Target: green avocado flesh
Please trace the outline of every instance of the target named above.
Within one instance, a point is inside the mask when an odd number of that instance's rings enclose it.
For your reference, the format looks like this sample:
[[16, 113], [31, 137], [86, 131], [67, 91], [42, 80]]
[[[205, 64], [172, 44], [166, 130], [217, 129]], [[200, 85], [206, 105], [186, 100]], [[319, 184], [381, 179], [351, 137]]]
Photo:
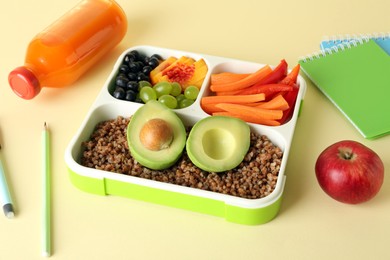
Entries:
[[[135, 160], [136, 160], [142, 165], [151, 169], [158, 170], [166, 169], [174, 164], [180, 157], [184, 149], [186, 141], [186, 131], [183, 123], [176, 113], [159, 102], [153, 100], [148, 102], [137, 110], [132, 117], [127, 128], [127, 139], [130, 151]], [[173, 134], [173, 138], [168, 147], [160, 150], [151, 150], [145, 147], [140, 138], [140, 134], [142, 129], [147, 122], [153, 119], [162, 119], [171, 127]]]
[[203, 170], [210, 172], [220, 172], [229, 170], [234, 168], [240, 164], [248, 151], [250, 144], [250, 129], [247, 123], [239, 119], [222, 116], [210, 116], [198, 121], [192, 128], [186, 143], [186, 150], [190, 159], [195, 165]]

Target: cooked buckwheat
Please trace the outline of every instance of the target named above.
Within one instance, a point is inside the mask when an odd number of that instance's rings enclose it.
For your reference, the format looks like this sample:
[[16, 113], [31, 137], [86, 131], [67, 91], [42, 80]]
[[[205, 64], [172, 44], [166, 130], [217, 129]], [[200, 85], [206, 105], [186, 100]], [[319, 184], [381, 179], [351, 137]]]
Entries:
[[281, 149], [273, 144], [266, 135], [261, 135], [251, 132], [251, 142], [249, 150], [244, 159], [239, 166], [234, 169], [221, 173], [206, 172], [193, 165], [185, 151], [176, 164], [168, 169], [159, 171], [149, 169], [139, 164], [131, 155], [128, 148], [126, 133], [126, 128], [131, 118], [117, 117], [116, 119], [104, 121], [97, 125], [89, 140], [82, 143], [83, 151], [80, 161], [83, 166], [123, 174], [200, 189], [251, 199], [255, 199], [264, 197], [270, 194], [274, 189], [277, 182], [283, 153]]

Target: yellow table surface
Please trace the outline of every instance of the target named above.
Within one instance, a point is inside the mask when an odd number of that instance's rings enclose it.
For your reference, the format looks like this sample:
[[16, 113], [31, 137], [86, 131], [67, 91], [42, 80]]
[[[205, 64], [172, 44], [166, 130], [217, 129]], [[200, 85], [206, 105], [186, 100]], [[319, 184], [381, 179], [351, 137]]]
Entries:
[[[390, 259], [389, 245], [390, 227], [390, 182], [387, 175], [390, 168], [390, 135], [371, 142], [364, 139], [338, 110], [308, 81], [303, 110], [297, 124], [286, 171], [287, 179], [282, 206], [276, 218], [267, 224], [256, 226], [246, 226], [227, 222], [221, 218], [119, 197], [94, 195], [81, 191], [71, 184], [64, 160], [64, 150], [77, 130], [108, 76], [119, 54], [129, 47], [140, 45], [151, 45], [275, 65], [284, 57], [291, 66], [297, 64], [299, 57], [318, 51], [320, 40], [327, 35], [379, 32], [388, 32], [390, 27], [388, 12], [390, 5], [389, 0], [371, 1], [291, 1], [233, 1], [117, 0], [128, 15], [128, 32], [121, 44], [75, 84], [65, 89], [44, 89], [35, 99], [27, 101], [16, 96], [9, 87], [7, 79], [9, 71], [23, 63], [26, 47], [32, 37], [77, 3], [78, 1], [21, 0], [3, 2], [0, 13], [1, 35], [0, 62], [0, 123], [2, 154], [16, 209], [15, 219], [8, 219], [0, 213], [0, 259], [41, 259], [41, 170], [40, 135], [44, 121], [49, 123], [52, 135], [53, 251], [52, 259]], [[315, 178], [314, 165], [318, 155], [326, 146], [343, 139], [352, 139], [367, 145], [379, 154], [385, 165], [385, 180], [380, 192], [372, 201], [359, 205], [347, 205], [334, 201], [322, 191]]]

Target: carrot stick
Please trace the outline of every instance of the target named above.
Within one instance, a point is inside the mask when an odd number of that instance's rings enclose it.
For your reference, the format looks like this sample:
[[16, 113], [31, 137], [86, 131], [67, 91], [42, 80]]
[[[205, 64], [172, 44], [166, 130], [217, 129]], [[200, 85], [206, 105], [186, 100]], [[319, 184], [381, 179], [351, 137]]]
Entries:
[[[211, 115], [214, 113], [219, 112], [226, 112], [226, 111], [218, 107], [217, 108], [218, 103], [212, 103], [208, 104], [201, 104], [201, 108], [207, 113]], [[242, 103], [242, 105], [254, 107], [256, 107], [260, 105], [266, 103], [264, 102], [256, 102], [252, 103]]]
[[284, 95], [279, 94], [272, 99], [266, 102], [262, 102], [262, 103], [256, 106], [256, 107], [260, 108], [269, 109], [278, 109], [284, 111], [288, 109], [289, 108], [289, 104], [288, 103], [283, 96]]
[[216, 112], [221, 112], [225, 110], [222, 109], [215, 106], [218, 104], [201, 104], [201, 108], [207, 113], [211, 115]]
[[270, 119], [274, 120], [281, 119], [283, 116], [283, 111], [281, 110], [266, 109], [262, 108], [247, 106], [239, 104], [220, 103], [215, 106], [228, 112], [248, 117], [253, 117], [265, 119]]
[[235, 82], [249, 76], [249, 74], [243, 74], [228, 72], [224, 72], [220, 73], [216, 73], [211, 75], [211, 85], [220, 84], [224, 84], [232, 82]]
[[278, 121], [270, 119], [266, 119], [257, 117], [254, 115], [246, 115], [236, 114], [228, 112], [216, 112], [211, 115], [216, 116], [228, 116], [238, 118], [243, 120], [244, 121], [251, 123], [266, 125], [271, 126], [279, 126], [281, 123]]
[[206, 96], [201, 99], [201, 105], [207, 104], [226, 103], [232, 103], [236, 104], [245, 103], [250, 103], [262, 101], [265, 99], [265, 95], [262, 93], [258, 94], [248, 95], [242, 95], [222, 96]]
[[255, 72], [242, 79], [237, 81], [224, 84], [210, 85], [210, 89], [215, 92], [222, 91], [230, 91], [243, 89], [248, 87], [252, 85], [268, 75], [268, 74], [272, 72], [272, 70], [270, 66], [269, 65], [265, 65], [265, 66], [261, 68]]
[[[239, 92], [244, 90], [248, 88], [246, 88], [242, 90], [225, 91], [223, 91], [215, 92], [215, 95], [220, 96], [238, 95], [240, 94]], [[259, 94], [257, 93], [252, 93], [255, 94]]]

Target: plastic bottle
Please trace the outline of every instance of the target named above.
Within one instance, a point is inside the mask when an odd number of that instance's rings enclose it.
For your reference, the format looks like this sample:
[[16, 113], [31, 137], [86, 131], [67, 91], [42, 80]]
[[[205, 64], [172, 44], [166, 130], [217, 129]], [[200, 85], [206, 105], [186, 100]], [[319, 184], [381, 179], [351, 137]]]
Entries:
[[11, 87], [16, 94], [25, 99], [32, 99], [39, 93], [42, 87], [63, 87], [72, 84], [104, 55], [121, 41], [126, 33], [127, 29], [127, 19], [121, 7], [113, 0], [84, 0], [44, 30], [36, 35], [29, 44], [25, 58], [24, 66], [19, 67], [10, 72], [8, 79]]

